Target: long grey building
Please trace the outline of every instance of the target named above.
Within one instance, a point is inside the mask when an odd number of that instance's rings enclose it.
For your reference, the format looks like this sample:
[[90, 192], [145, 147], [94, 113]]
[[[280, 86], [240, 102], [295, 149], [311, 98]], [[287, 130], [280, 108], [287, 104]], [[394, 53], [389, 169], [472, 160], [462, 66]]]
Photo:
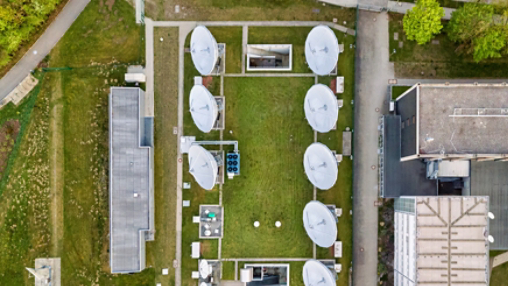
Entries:
[[110, 226], [110, 265], [112, 273], [133, 273], [142, 271], [145, 267], [145, 242], [154, 239], [153, 156], [153, 117], [146, 116], [145, 109], [145, 98], [144, 93], [140, 88], [112, 87], [110, 91], [109, 102], [110, 168], [109, 172]]
[[490, 223], [490, 234], [496, 239], [489, 247], [494, 250], [508, 250], [508, 229], [506, 225], [508, 212], [508, 86], [501, 84], [417, 84], [395, 99], [392, 112], [382, 117], [380, 123], [379, 176], [380, 197], [396, 198], [407, 196], [490, 196], [489, 209], [495, 217]]

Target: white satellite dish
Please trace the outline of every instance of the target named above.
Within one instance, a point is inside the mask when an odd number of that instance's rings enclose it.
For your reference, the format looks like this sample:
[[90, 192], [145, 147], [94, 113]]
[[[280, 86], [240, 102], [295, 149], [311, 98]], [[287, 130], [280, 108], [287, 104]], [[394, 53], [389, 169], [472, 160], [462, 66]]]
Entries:
[[218, 115], [218, 106], [216, 101], [212, 94], [202, 85], [194, 85], [192, 89], [191, 89], [189, 101], [190, 105], [190, 110], [193, 120], [196, 125], [201, 131], [206, 133], [210, 132], [213, 127]]
[[207, 260], [204, 259], [200, 261], [199, 268], [199, 272], [202, 278], [207, 278], [211, 273], [210, 269], [210, 265], [208, 264]]
[[304, 265], [302, 273], [305, 286], [336, 286], [336, 280], [335, 276], [330, 269], [320, 262], [312, 259], [307, 261]]
[[304, 168], [308, 178], [315, 187], [322, 190], [327, 190], [334, 186], [337, 180], [338, 172], [337, 159], [330, 149], [322, 143], [316, 142], [309, 146], [304, 154]]
[[493, 236], [491, 235], [488, 236], [488, 240], [490, 243], [494, 243], [494, 241], [495, 241]]
[[488, 217], [491, 219], [495, 219], [495, 215], [491, 212], [488, 212]]
[[326, 75], [330, 74], [337, 64], [339, 53], [339, 46], [337, 38], [335, 34], [328, 26], [318, 25], [311, 30], [307, 37], [305, 45], [305, 52], [306, 60], [311, 70], [318, 75]]
[[198, 145], [192, 145], [189, 149], [188, 155], [189, 157], [189, 171], [194, 178], [201, 187], [207, 190], [211, 190], [215, 186], [218, 172], [218, 166], [217, 162], [211, 153], [202, 147]]
[[335, 215], [329, 210], [327, 206], [322, 203], [318, 201], [310, 201], [305, 207], [303, 213], [303, 217], [304, 227], [307, 233], [311, 239], [316, 245], [327, 248], [332, 246], [335, 242], [337, 238], [337, 221]]
[[206, 27], [202, 26], [197, 26], [193, 31], [190, 44], [191, 56], [194, 64], [199, 73], [203, 75], [209, 75], [213, 70], [217, 62], [219, 52], [217, 43], [215, 39], [211, 33]]
[[336, 124], [338, 117], [339, 108], [336, 97], [332, 90], [328, 86], [321, 84], [316, 84], [309, 89], [305, 97], [304, 106], [305, 115], [309, 123], [313, 129], [321, 133], [329, 132]]

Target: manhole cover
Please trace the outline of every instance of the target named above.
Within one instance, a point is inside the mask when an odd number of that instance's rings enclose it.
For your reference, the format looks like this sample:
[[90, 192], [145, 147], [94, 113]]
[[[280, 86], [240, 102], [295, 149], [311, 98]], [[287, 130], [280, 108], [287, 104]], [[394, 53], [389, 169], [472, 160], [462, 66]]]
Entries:
[[378, 112], [381, 110], [379, 108], [375, 108], [375, 111]]
[[371, 167], [372, 170], [375, 170], [376, 168], [375, 164], [374, 166], [373, 164]]
[[364, 252], [364, 248], [363, 247], [359, 249], [361, 250], [359, 251]]

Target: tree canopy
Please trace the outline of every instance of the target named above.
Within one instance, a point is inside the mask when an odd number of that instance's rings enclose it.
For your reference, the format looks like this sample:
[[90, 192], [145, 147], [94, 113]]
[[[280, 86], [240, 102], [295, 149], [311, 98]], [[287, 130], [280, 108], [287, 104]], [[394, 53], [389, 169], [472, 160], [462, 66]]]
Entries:
[[492, 24], [494, 12], [494, 8], [492, 5], [488, 5], [476, 3], [465, 3], [465, 5], [452, 13], [451, 19], [447, 26], [447, 32], [450, 39], [456, 42], [464, 42], [471, 41], [475, 38], [484, 34]]
[[505, 9], [503, 15], [496, 15], [494, 6], [490, 5], [475, 3], [465, 3], [464, 6], [452, 13], [452, 17], [446, 29], [448, 36], [451, 40], [460, 44], [460, 50], [468, 54], [473, 54], [474, 60], [478, 62], [490, 58], [498, 58], [507, 52], [508, 43], [508, 27], [506, 20], [508, 10]]
[[442, 28], [441, 18], [445, 15], [444, 10], [436, 0], [417, 0], [415, 7], [407, 12], [403, 19], [403, 28], [409, 40], [413, 40], [421, 45], [427, 43], [437, 34], [439, 34]]

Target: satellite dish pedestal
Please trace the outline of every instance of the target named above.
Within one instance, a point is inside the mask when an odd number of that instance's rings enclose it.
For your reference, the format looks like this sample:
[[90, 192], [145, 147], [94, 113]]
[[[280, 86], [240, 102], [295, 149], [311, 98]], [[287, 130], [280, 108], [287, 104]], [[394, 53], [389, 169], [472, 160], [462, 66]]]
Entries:
[[30, 268], [26, 267], [26, 270], [35, 277], [36, 283], [36, 285], [38, 280], [42, 285], [46, 285], [51, 286], [51, 267], [46, 265], [36, 269], [34, 268]]

